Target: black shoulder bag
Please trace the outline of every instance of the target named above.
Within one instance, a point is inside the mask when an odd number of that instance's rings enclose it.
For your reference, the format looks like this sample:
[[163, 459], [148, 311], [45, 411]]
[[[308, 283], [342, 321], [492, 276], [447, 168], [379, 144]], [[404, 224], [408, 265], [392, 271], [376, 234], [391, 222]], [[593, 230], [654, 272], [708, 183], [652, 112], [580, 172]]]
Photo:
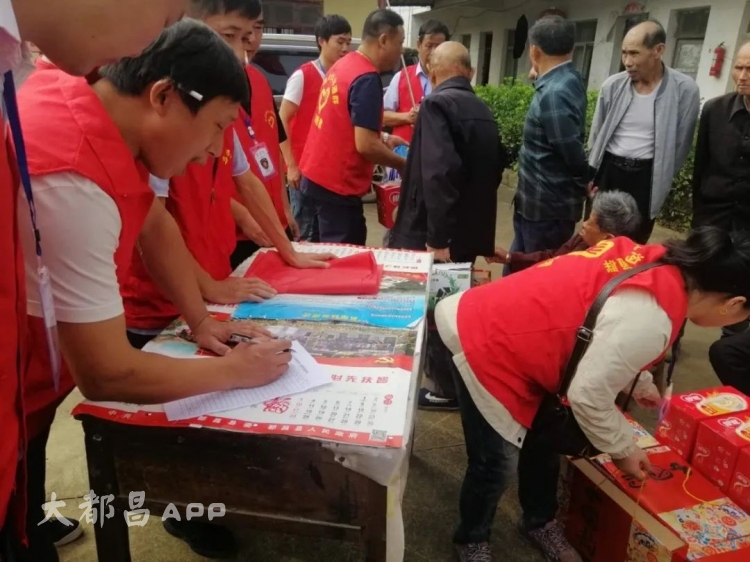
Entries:
[[[567, 393], [578, 368], [579, 363], [591, 342], [597, 318], [608, 297], [622, 282], [642, 272], [662, 265], [659, 261], [635, 267], [610, 280], [601, 290], [589, 310], [582, 325], [578, 330], [575, 345], [566, 367], [557, 394], [546, 394], [526, 438], [526, 443], [535, 447], [547, 447], [561, 454], [577, 457], [591, 457], [600, 453], [590, 442], [581, 429], [567, 401]], [[635, 389], [638, 379], [637, 377], [628, 396], [629, 401]]]

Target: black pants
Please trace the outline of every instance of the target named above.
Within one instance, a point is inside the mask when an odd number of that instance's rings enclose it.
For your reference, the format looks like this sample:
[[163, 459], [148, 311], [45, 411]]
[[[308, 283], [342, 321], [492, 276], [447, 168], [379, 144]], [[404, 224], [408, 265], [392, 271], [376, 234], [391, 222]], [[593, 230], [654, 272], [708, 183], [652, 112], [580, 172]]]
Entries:
[[135, 333], [136, 332], [127, 331], [127, 337], [129, 342], [133, 348], [140, 350], [148, 343], [156, 337], [155, 335]]
[[722, 384], [731, 386], [746, 394], [750, 394], [750, 330], [746, 330], [731, 336], [721, 338], [710, 347], [709, 352], [710, 361]]
[[594, 184], [601, 191], [619, 190], [629, 194], [634, 197], [641, 215], [641, 226], [638, 233], [633, 240], [640, 244], [646, 244], [653, 231], [655, 220], [651, 219], [651, 201], [653, 160], [644, 160], [627, 162], [609, 153], [606, 153], [595, 177]]
[[[567, 242], [575, 232], [576, 220], [554, 219], [547, 219], [535, 221], [527, 219], [517, 211], [513, 213], [514, 238], [509, 251], [516, 252], [530, 253], [558, 248]], [[503, 276], [511, 275], [510, 265], [504, 265]]]
[[[234, 251], [231, 256], [230, 261], [232, 269], [235, 269], [259, 250], [261, 247], [252, 240], [238, 240]], [[289, 240], [293, 240], [293, 233], [288, 227], [285, 232]]]
[[46, 495], [46, 447], [50, 431], [49, 427], [45, 432], [29, 441], [27, 448], [27, 501], [26, 528], [28, 543], [28, 549], [17, 543], [15, 549], [15, 562], [58, 562], [59, 558], [53, 539], [49, 532], [50, 526], [45, 524], [38, 524], [46, 518], [43, 504], [47, 502]]
[[491, 529], [498, 503], [515, 471], [518, 473], [519, 498], [523, 512], [523, 523], [529, 530], [541, 527], [554, 519], [558, 509], [557, 489], [559, 474], [559, 456], [552, 451], [538, 447], [533, 442], [525, 443], [521, 451], [513, 444], [503, 439], [485, 419], [475, 405], [462, 378], [452, 362], [468, 459], [468, 465], [462, 485], [459, 504], [460, 522], [453, 539], [456, 544], [479, 543], [489, 541]]
[[344, 196], [333, 192], [316, 185], [303, 177], [300, 189], [314, 208], [318, 219], [318, 229], [321, 243], [338, 243], [366, 246], [367, 229], [362, 198], [357, 196]]

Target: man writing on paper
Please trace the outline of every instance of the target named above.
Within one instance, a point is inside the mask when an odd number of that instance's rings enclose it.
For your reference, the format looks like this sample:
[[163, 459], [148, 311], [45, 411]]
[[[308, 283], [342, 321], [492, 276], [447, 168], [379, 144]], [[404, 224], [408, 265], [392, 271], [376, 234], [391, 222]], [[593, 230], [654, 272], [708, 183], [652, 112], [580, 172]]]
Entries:
[[[24, 382], [27, 430], [31, 445], [42, 451], [37, 462], [45, 463], [44, 450], [56, 408], [77, 383], [86, 398], [141, 403], [159, 403], [213, 391], [263, 385], [281, 376], [290, 361], [289, 341], [264, 341], [255, 345], [240, 344], [230, 352], [225, 343], [234, 332], [261, 337], [265, 331], [250, 323], [221, 324], [209, 316], [195, 279], [192, 261], [173, 220], [146, 184], [148, 172], [163, 178], [182, 173], [189, 162], [204, 162], [207, 157], [220, 155], [225, 129], [234, 121], [240, 102], [248, 96], [247, 84], [241, 64], [218, 36], [202, 23], [187, 19], [170, 27], [139, 57], [127, 59], [99, 70], [103, 78], [92, 85], [54, 69], [35, 72], [20, 93], [19, 100], [38, 226], [45, 235], [45, 258], [63, 361], [57, 389], [52, 379], [54, 356], [48, 351], [43, 302], [39, 296], [34, 241], [26, 199], [19, 201], [20, 232], [26, 255], [30, 342], [29, 366]], [[159, 286], [183, 314], [198, 344], [222, 356], [202, 361], [181, 360], [135, 350], [128, 342], [120, 292], [136, 248]], [[43, 468], [39, 469], [43, 478], [29, 482], [29, 496], [44, 498]], [[29, 517], [37, 522], [43, 519], [41, 501]]]
[[[44, 448], [39, 446], [28, 448], [23, 423], [25, 407], [22, 392], [22, 381], [27, 365], [26, 343], [27, 329], [25, 275], [16, 211], [19, 191], [19, 164], [11, 142], [12, 137], [22, 138], [19, 120], [6, 111], [15, 101], [15, 93], [33, 69], [32, 58], [26, 41], [31, 41], [67, 72], [83, 75], [88, 73], [96, 66], [142, 50], [164, 28], [180, 18], [184, 11], [185, 0], [135, 0], [127, 3], [116, 0], [100, 0], [95, 3], [85, 0], [61, 0], [48, 2], [16, 1], [0, 3], [0, 70], [5, 76], [0, 87], [5, 102], [1, 110], [4, 123], [11, 125], [4, 130], [5, 147], [0, 153], [0, 254], [4, 259], [0, 272], [0, 421], [3, 433], [0, 442], [0, 552], [19, 561], [54, 562], [58, 558], [53, 542], [71, 540], [82, 533], [79, 526], [67, 527], [54, 518], [39, 526], [38, 509], [45, 500], [44, 495], [27, 497], [23, 480], [44, 481]], [[27, 500], [33, 508], [27, 510]]]
[[[399, 212], [390, 235], [389, 248], [433, 251], [436, 261], [474, 262], [477, 256], [494, 255], [497, 191], [506, 162], [502, 157], [498, 128], [490, 109], [476, 96], [470, 82], [473, 72], [468, 50], [460, 43], [449, 41], [438, 46], [431, 55], [428, 67], [434, 90], [422, 103], [407, 161], [401, 188]], [[446, 363], [451, 358], [436, 332], [429, 332], [426, 370], [432, 388], [421, 389], [419, 404], [424, 409], [455, 410], [458, 406], [452, 374]]]

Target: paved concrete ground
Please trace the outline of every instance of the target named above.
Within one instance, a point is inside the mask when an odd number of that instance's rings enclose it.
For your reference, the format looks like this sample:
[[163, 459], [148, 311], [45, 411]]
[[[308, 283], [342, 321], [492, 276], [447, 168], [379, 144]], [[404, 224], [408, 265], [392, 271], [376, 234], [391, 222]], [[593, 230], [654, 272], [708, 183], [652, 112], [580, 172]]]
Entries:
[[[406, 524], [406, 562], [446, 562], [454, 560], [450, 537], [457, 514], [457, 500], [466, 461], [459, 415], [421, 412], [417, 418], [415, 445], [404, 504], [404, 516]], [[78, 506], [89, 487], [80, 424], [70, 417], [70, 410], [82, 398], [76, 391], [59, 410], [48, 446], [48, 493], [55, 491], [58, 497], [68, 501], [68, 507], [60, 511], [65, 515], [77, 518], [82, 515]], [[238, 560], [251, 562], [352, 562], [362, 560], [362, 552], [355, 547], [336, 542], [238, 530], [243, 549]], [[718, 382], [707, 360], [707, 348], [718, 336], [718, 332], [689, 326], [685, 337], [681, 361], [676, 374], [677, 391], [686, 391], [711, 386]], [[196, 562], [204, 559], [193, 554], [182, 542], [167, 535], [158, 519], [151, 519], [145, 528], [131, 529], [131, 549], [133, 562]], [[493, 541], [498, 558], [510, 562], [539, 562], [543, 559], [515, 534], [514, 523], [519, 515], [515, 488], [511, 488], [500, 503], [493, 531]], [[87, 524], [84, 539], [60, 549], [62, 562], [96, 562], [96, 556], [93, 529]], [[510, 203], [511, 192], [501, 187], [497, 236], [497, 243], [507, 248], [512, 238]], [[379, 246], [384, 232], [377, 221], [374, 205], [368, 205], [369, 244]], [[654, 415], [641, 412], [636, 415], [652, 428]], [[669, 237], [672, 233], [657, 228], [654, 239]]]

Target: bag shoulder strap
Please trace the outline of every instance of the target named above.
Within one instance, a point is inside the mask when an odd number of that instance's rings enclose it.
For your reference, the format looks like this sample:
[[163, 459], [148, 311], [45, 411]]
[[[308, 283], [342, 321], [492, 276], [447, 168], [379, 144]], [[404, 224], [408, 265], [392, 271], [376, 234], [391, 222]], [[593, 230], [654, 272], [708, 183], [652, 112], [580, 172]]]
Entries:
[[606, 301], [612, 293], [621, 283], [634, 276], [647, 270], [663, 265], [660, 261], [639, 265], [624, 272], [608, 281], [600, 291], [587, 313], [583, 324], [578, 330], [574, 348], [566, 366], [558, 391], [557, 395], [562, 401], [566, 396], [569, 388], [575, 375], [580, 361], [585, 353], [593, 338], [593, 333], [597, 318]]

